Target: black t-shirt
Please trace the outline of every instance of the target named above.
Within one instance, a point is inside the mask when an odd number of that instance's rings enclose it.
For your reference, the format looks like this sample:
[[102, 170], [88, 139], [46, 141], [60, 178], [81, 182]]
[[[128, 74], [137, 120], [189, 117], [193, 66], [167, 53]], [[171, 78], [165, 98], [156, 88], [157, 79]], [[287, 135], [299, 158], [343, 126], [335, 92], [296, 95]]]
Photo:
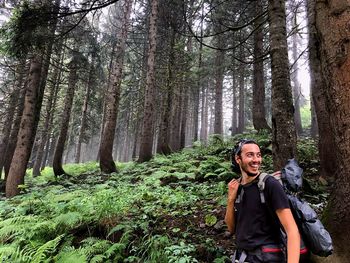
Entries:
[[264, 194], [266, 202], [264, 204], [261, 202], [260, 193], [257, 184], [257, 179], [252, 183], [240, 186], [244, 191], [242, 199], [239, 203], [235, 203], [236, 241], [238, 249], [252, 250], [262, 245], [273, 244], [277, 244], [281, 243], [280, 236], [280, 230], [278, 222], [277, 215], [272, 215], [272, 210], [274, 214], [277, 209], [289, 208], [289, 201], [280, 183], [273, 177], [269, 176], [266, 180]]

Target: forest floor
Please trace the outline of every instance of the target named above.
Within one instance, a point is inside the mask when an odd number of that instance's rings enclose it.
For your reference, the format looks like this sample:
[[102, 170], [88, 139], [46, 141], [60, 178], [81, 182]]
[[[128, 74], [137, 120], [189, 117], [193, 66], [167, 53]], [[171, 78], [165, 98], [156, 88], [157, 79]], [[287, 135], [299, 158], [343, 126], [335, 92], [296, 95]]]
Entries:
[[[209, 146], [188, 149], [168, 156], [158, 155], [147, 163], [118, 163], [118, 173], [108, 175], [100, 173], [97, 162], [64, 166], [67, 175], [57, 178], [53, 177], [52, 169], [45, 169], [41, 176], [33, 178], [29, 170], [25, 185], [21, 186], [23, 194], [8, 200], [0, 199], [0, 262], [40, 262], [45, 259], [49, 262], [180, 262], [230, 262], [229, 257], [234, 252], [234, 237], [230, 235], [224, 222], [227, 188], [227, 182], [237, 176], [230, 171], [230, 143], [220, 142]], [[327, 189], [316, 180], [318, 162], [314, 159], [316, 147], [313, 142], [304, 143], [299, 148], [300, 156], [299, 160], [307, 178], [305, 182], [306, 190], [303, 196], [316, 206], [317, 212], [321, 212], [328, 197]], [[262, 146], [262, 151], [265, 153], [263, 170], [271, 172], [272, 161], [269, 155], [269, 148]], [[266, 139], [262, 138], [261, 145]]]

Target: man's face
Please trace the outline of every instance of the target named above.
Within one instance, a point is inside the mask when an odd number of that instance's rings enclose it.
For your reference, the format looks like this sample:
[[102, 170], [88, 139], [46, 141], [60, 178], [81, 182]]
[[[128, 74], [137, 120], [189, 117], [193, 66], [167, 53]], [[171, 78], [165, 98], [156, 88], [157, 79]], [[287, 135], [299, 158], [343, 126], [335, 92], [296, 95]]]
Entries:
[[242, 171], [243, 172], [247, 173], [247, 175], [253, 176], [258, 174], [259, 173], [259, 169], [261, 165], [262, 159], [260, 149], [258, 145], [254, 144], [246, 144], [242, 146], [242, 148], [240, 156], [235, 156], [236, 160], [240, 167]]

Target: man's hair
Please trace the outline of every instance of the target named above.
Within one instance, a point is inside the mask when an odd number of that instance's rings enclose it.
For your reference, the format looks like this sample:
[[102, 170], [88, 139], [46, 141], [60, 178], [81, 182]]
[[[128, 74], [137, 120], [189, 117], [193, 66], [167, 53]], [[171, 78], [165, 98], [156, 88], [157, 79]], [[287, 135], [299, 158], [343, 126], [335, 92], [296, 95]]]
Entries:
[[245, 139], [240, 139], [235, 145], [232, 150], [231, 158], [232, 166], [231, 164], [232, 171], [236, 173], [240, 173], [240, 168], [238, 164], [235, 159], [236, 154], [237, 155], [240, 156], [242, 149], [243, 146], [247, 144], [255, 144], [259, 146], [257, 142], [256, 141], [252, 139], [248, 139], [244, 138]]

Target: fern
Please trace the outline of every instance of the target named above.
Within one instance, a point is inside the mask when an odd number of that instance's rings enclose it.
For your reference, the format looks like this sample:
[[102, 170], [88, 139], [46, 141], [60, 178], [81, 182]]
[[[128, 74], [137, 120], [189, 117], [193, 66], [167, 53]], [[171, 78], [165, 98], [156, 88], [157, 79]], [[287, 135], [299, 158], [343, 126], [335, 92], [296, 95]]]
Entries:
[[170, 244], [170, 240], [168, 236], [156, 235], [152, 236], [145, 236], [141, 247], [140, 256], [143, 260], [143, 262], [167, 262], [167, 257], [165, 253], [164, 252], [164, 248], [168, 246]]
[[54, 262], [59, 263], [87, 263], [88, 261], [86, 257], [87, 256], [83, 254], [81, 250], [80, 250], [72, 249], [74, 250], [67, 251], [63, 251], [58, 254], [55, 258]]
[[0, 262], [4, 262], [9, 261], [7, 260], [15, 254], [18, 253], [18, 247], [17, 247], [12, 244], [8, 245], [6, 245], [0, 246]]
[[47, 242], [39, 247], [33, 255], [32, 258], [31, 263], [40, 263], [45, 259], [50, 258], [51, 254], [53, 254], [56, 250], [61, 240], [64, 236], [64, 234], [63, 234], [59, 236], [58, 236], [54, 239]]
[[132, 233], [132, 231], [130, 230], [128, 230], [124, 232], [119, 242], [117, 243], [115, 243], [106, 250], [104, 254], [107, 258], [115, 260], [113, 262], [123, 259], [123, 253], [127, 247], [129, 243], [130, 239], [130, 233]]
[[126, 249], [127, 245], [128, 244], [119, 242], [114, 244], [105, 251], [104, 255], [108, 258], [113, 258], [115, 259], [122, 258], [123, 254], [123, 251]]
[[82, 241], [83, 245], [82, 249], [81, 247], [82, 252], [86, 255], [88, 259], [92, 258], [94, 255], [103, 254], [106, 252], [111, 245], [111, 243], [110, 241], [98, 239], [93, 237], [90, 237]]
[[20, 247], [15, 244], [10, 244], [12, 245], [7, 245], [0, 247], [0, 262], [23, 263], [21, 262], [30, 262], [30, 258], [23, 253], [20, 249]]
[[45, 220], [37, 223], [33, 225], [27, 233], [26, 236], [31, 239], [36, 238], [34, 239], [39, 239], [47, 241], [48, 239], [53, 238], [56, 236], [57, 236], [57, 223], [51, 220]]
[[83, 220], [83, 216], [81, 213], [77, 212], [67, 212], [69, 213], [62, 214], [56, 217], [54, 220], [57, 224], [65, 229], [70, 229], [75, 227], [80, 224]]
[[36, 224], [38, 217], [34, 216], [17, 216], [19, 217], [15, 217], [4, 220], [0, 222], [0, 242], [4, 243], [5, 242], [14, 237], [17, 236], [21, 235], [25, 233], [27, 229]]
[[95, 256], [90, 260], [90, 263], [96, 263], [105, 262], [106, 256], [100, 254]]

